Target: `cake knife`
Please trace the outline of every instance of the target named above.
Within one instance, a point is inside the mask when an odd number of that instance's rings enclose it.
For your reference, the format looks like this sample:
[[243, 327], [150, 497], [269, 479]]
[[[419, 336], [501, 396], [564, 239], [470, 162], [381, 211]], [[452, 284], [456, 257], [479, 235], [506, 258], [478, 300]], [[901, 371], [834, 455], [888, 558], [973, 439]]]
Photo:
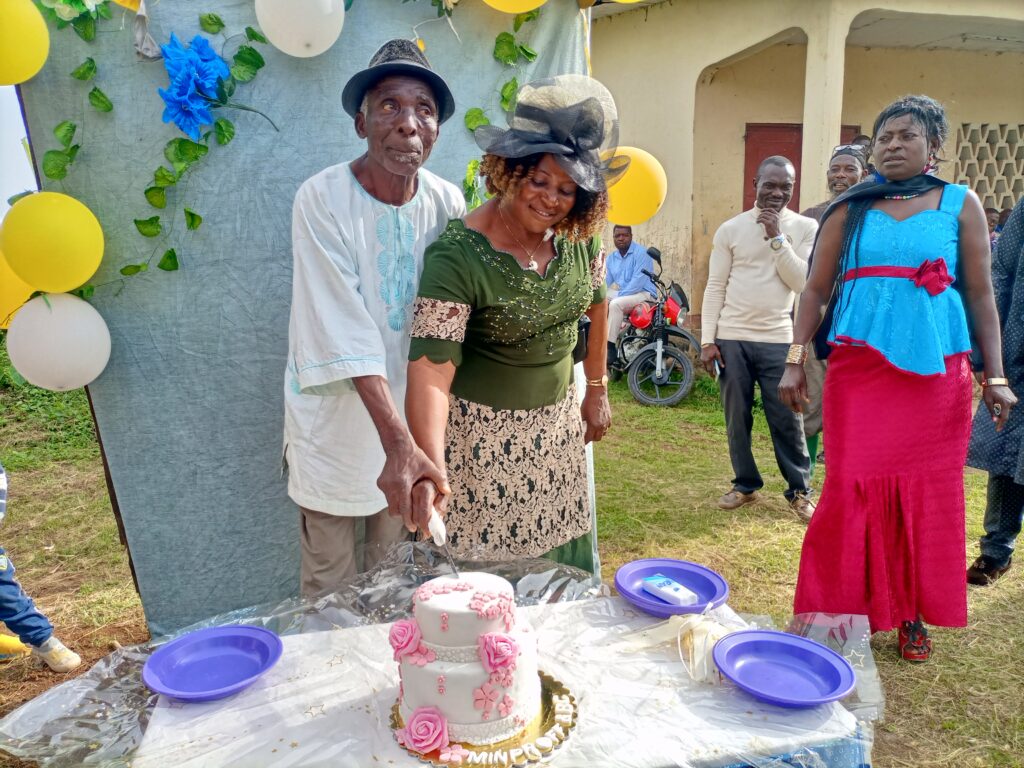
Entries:
[[432, 509], [430, 518], [428, 524], [428, 529], [436, 545], [443, 550], [448, 562], [456, 577], [460, 577], [459, 573], [454, 560], [447, 543], [447, 539], [446, 528], [442, 519], [438, 514], [436, 509]]

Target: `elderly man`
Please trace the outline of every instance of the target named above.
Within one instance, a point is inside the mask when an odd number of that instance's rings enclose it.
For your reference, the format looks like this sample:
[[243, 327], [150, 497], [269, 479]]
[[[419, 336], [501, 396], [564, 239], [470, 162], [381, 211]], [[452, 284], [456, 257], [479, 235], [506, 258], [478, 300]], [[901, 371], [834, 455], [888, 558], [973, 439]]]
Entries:
[[357, 72], [343, 89], [342, 104], [368, 148], [360, 158], [325, 169], [300, 186], [293, 208], [293, 287], [285, 393], [284, 451], [289, 471], [288, 494], [299, 505], [301, 518], [301, 590], [305, 596], [336, 588], [356, 571], [356, 520], [365, 519], [366, 569], [408, 530], [424, 527], [428, 510], [412, 508], [412, 486], [426, 478], [447, 493], [445, 476], [413, 442], [398, 404], [404, 403], [412, 310], [425, 249], [452, 219], [466, 214], [462, 191], [423, 168], [443, 122], [455, 112], [452, 93], [411, 40], [390, 40], [373, 56], [367, 69]]
[[[825, 177], [830, 199], [800, 213], [819, 222], [832, 199], [864, 179], [867, 175], [867, 152], [859, 142], [837, 146], [833, 150]], [[822, 428], [822, 396], [826, 364], [813, 353], [813, 344], [804, 365], [807, 380], [808, 402], [803, 412], [803, 427], [813, 475], [818, 451], [818, 445]]]
[[718, 376], [726, 422], [730, 455], [735, 475], [732, 489], [719, 498], [718, 507], [731, 510], [755, 500], [763, 481], [752, 454], [751, 435], [755, 383], [759, 385], [777, 462], [788, 486], [785, 495], [796, 515], [808, 522], [815, 508], [810, 498], [810, 463], [804, 440], [801, 417], [781, 402], [777, 390], [785, 369], [786, 356], [793, 332], [792, 314], [795, 298], [805, 285], [808, 261], [817, 228], [816, 221], [787, 210], [795, 183], [794, 165], [782, 156], [772, 156], [763, 160], [753, 181], [756, 195], [755, 207], [723, 223], [715, 234], [702, 310], [702, 362], [708, 372]]
[[653, 261], [644, 246], [633, 241], [631, 226], [615, 225], [613, 229], [613, 241], [616, 248], [606, 258], [606, 280], [609, 290], [608, 329], [609, 359], [613, 359], [615, 351], [614, 343], [619, 334], [624, 317], [636, 306], [643, 301], [657, 298], [656, 289], [652, 281], [642, 270], [653, 272]]

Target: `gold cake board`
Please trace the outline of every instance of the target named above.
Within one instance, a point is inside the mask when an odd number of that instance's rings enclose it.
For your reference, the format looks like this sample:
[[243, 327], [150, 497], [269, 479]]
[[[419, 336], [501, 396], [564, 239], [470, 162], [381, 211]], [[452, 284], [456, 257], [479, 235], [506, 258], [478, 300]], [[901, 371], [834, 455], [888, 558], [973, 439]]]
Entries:
[[[539, 672], [541, 683], [541, 711], [518, 736], [483, 747], [459, 742], [471, 755], [463, 758], [461, 763], [441, 762], [439, 750], [424, 754], [401, 745], [411, 755], [424, 763], [442, 768], [449, 768], [453, 765], [469, 766], [476, 765], [504, 766], [509, 768], [535, 765], [550, 762], [551, 756], [567, 738], [577, 724], [578, 706], [575, 697], [565, 685], [543, 672]], [[391, 724], [392, 731], [404, 727], [398, 700], [392, 707]]]

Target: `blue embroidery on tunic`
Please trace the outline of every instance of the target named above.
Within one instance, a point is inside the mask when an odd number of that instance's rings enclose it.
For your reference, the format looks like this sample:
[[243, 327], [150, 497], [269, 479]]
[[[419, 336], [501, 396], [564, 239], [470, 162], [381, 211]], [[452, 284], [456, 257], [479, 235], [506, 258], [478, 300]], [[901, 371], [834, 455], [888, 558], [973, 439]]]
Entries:
[[410, 319], [410, 307], [416, 295], [416, 263], [414, 251], [416, 237], [414, 224], [405, 212], [391, 209], [378, 216], [375, 230], [382, 250], [378, 256], [378, 271], [381, 278], [380, 295], [388, 309], [387, 317], [389, 326], [394, 332], [403, 331]]

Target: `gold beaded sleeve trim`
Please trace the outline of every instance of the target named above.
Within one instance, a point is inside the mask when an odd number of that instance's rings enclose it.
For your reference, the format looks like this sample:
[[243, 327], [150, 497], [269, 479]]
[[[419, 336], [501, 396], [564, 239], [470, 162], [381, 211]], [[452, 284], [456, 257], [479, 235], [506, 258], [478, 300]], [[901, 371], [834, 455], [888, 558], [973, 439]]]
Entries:
[[596, 291], [606, 282], [606, 262], [604, 249], [601, 249], [590, 263], [591, 281], [591, 288]]
[[420, 338], [432, 338], [461, 343], [464, 341], [466, 328], [472, 308], [467, 304], [422, 297], [417, 297], [414, 306], [414, 318], [411, 335]]

